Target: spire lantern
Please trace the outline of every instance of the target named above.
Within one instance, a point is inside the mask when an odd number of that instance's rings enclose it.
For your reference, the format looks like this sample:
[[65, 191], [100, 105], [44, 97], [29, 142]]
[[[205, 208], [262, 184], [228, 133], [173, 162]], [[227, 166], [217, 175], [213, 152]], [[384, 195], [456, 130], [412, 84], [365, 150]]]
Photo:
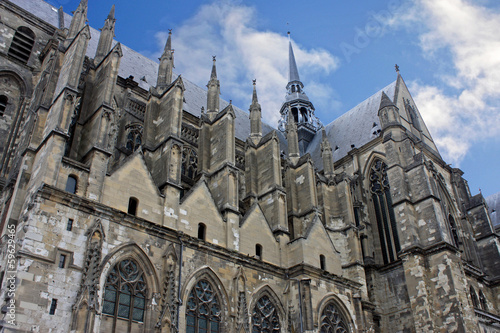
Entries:
[[287, 92], [285, 98], [285, 102], [283, 103], [280, 111], [281, 117], [278, 128], [283, 132], [287, 129], [287, 125], [291, 120], [292, 116], [297, 127], [298, 139], [301, 154], [305, 153], [309, 144], [312, 140], [316, 133], [321, 127], [321, 123], [314, 113], [315, 109], [312, 103], [309, 99], [304, 90], [304, 84], [301, 82], [294, 54], [291, 40], [289, 40], [289, 81], [286, 87]]

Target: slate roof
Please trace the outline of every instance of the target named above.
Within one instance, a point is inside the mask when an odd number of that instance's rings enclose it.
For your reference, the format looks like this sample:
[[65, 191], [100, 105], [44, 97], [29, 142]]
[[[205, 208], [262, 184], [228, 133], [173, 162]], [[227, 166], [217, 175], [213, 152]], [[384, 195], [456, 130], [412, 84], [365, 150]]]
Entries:
[[[395, 81], [326, 126], [327, 135], [334, 151], [333, 156], [335, 161], [341, 159], [352, 149], [351, 144], [358, 149], [378, 136], [377, 130], [380, 129], [378, 111], [381, 101], [382, 91], [386, 93], [390, 99], [394, 101], [396, 85]], [[131, 74], [144, 90], [156, 85], [157, 77], [158, 63], [146, 57], [122, 44], [123, 56], [120, 63], [119, 76], [127, 79]], [[11, 0], [9, 1], [28, 11], [55, 27], [59, 27], [58, 9], [42, 0]], [[200, 117], [202, 105], [206, 108], [207, 91], [183, 77], [185, 96], [184, 110], [195, 116]], [[235, 106], [235, 134], [238, 139], [245, 141], [250, 133], [250, 123], [248, 113]], [[321, 131], [318, 131], [307, 150], [311, 155], [318, 170], [323, 170], [320, 147], [321, 141]], [[87, 51], [87, 56], [94, 57], [98, 42], [100, 31], [90, 28], [92, 38], [90, 39]], [[287, 143], [283, 134], [277, 130], [281, 145], [280, 149], [287, 152]], [[263, 136], [275, 129], [270, 125], [262, 123]], [[71, 20], [71, 15], [64, 13], [65, 27], [69, 27]], [[220, 99], [220, 109], [223, 110], [227, 106], [228, 102]], [[113, 41], [113, 46], [118, 42]]]
[[493, 226], [495, 229], [500, 228], [500, 192], [499, 192], [485, 198], [485, 199], [488, 206], [488, 211], [489, 211]]
[[[155, 61], [148, 58], [122, 44], [123, 57], [121, 58], [118, 76], [128, 78], [131, 74], [142, 89], [148, 90], [152, 86], [156, 86], [158, 68], [159, 64]], [[9, 0], [14, 4], [32, 13], [42, 20], [55, 27], [59, 26], [58, 9], [42, 0]], [[193, 115], [199, 117], [201, 113], [202, 105], [206, 110], [207, 91], [183, 77], [185, 89], [185, 101], [183, 109]], [[235, 134], [238, 139], [245, 141], [250, 133], [250, 123], [248, 113], [233, 105], [236, 117], [235, 122]], [[90, 27], [91, 36], [87, 50], [86, 55], [93, 58], [97, 49], [100, 31]], [[262, 123], [263, 136], [275, 129], [266, 123]], [[285, 138], [279, 131], [278, 135], [281, 142], [281, 149], [287, 151]], [[64, 26], [69, 27], [72, 16], [66, 13], [64, 15]], [[220, 103], [220, 109], [223, 110], [229, 103], [221, 98]], [[112, 46], [116, 45], [117, 41], [115, 39]]]
[[[372, 140], [379, 136], [380, 122], [378, 116], [378, 112], [380, 105], [383, 91], [391, 100], [395, 100], [395, 95], [397, 80], [392, 83], [359, 104], [326, 126], [325, 128], [328, 139], [332, 147], [334, 162], [345, 156], [352, 149], [351, 144], [356, 148], [360, 148]], [[322, 171], [323, 165], [320, 146], [322, 139], [321, 131], [318, 131], [309, 146], [307, 152], [310, 153], [317, 169]]]

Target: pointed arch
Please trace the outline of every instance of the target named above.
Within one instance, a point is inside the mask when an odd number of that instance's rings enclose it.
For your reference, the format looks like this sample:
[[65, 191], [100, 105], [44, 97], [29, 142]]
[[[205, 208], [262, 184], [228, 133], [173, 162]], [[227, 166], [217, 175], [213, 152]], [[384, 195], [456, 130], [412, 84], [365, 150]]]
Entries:
[[[181, 291], [181, 297], [183, 304], [187, 304], [183, 309], [184, 313], [180, 315], [184, 318], [184, 324], [180, 324], [180, 331], [188, 332], [188, 323], [194, 326], [189, 326], [192, 330], [196, 328], [201, 317], [197, 317], [195, 312], [198, 305], [196, 298], [197, 294], [194, 292], [195, 288], [203, 288], [203, 294], [211, 292], [215, 294], [211, 305], [218, 309], [215, 320], [210, 319], [214, 317], [209, 317], [203, 318], [213, 324], [219, 322], [217, 330], [213, 332], [229, 333], [229, 329], [227, 325], [229, 321], [229, 312], [230, 306], [228, 294], [217, 274], [208, 266], [203, 266], [191, 274], [186, 280], [186, 282]], [[188, 311], [190, 303], [192, 306], [191, 311]], [[196, 329], [192, 332], [198, 332]]]
[[[100, 266], [99, 293], [99, 313], [102, 313], [103, 309], [104, 290], [109, 276], [113, 269], [120, 263], [126, 260], [130, 260], [134, 262], [142, 274], [146, 286], [144, 300], [145, 307], [144, 310], [143, 324], [146, 328], [154, 326], [152, 315], [152, 301], [154, 297], [158, 293], [159, 289], [158, 277], [155, 268], [149, 259], [148, 255], [134, 242], [130, 242], [117, 247], [106, 256]], [[104, 316], [99, 316], [97, 326], [99, 326], [108, 332], [112, 332], [113, 327], [109, 322], [105, 322]], [[117, 327], [115, 326], [115, 332], [120, 332]]]
[[[251, 325], [252, 331], [255, 329], [258, 331], [260, 323], [255, 321], [255, 319], [259, 319], [260, 321], [263, 319], [261, 313], [258, 312], [262, 307], [266, 307], [268, 309], [273, 309], [269, 307], [274, 306], [275, 313], [278, 317], [279, 327], [275, 327], [275, 330], [268, 332], [280, 332], [286, 328], [286, 320], [285, 322], [286, 314], [283, 305], [280, 299], [274, 291], [268, 284], [264, 284], [255, 291], [250, 300], [249, 305], [250, 316], [252, 319]], [[274, 314], [272, 314], [265, 319], [272, 321], [276, 319], [273, 319]]]
[[387, 165], [384, 159], [380, 158], [380, 154], [376, 153], [372, 153], [369, 160], [364, 169], [365, 187], [371, 195], [372, 201], [371, 208], [376, 221], [379, 245], [383, 264], [388, 264], [398, 260], [398, 253], [401, 249], [399, 240], [398, 229], [396, 223], [396, 219], [392, 203], [392, 198], [390, 190], [390, 185], [387, 173]]
[[316, 316], [317, 316], [316, 323], [317, 321], [319, 329], [318, 332], [322, 333], [339, 332], [354, 332], [354, 324], [350, 312], [341, 299], [335, 294], [331, 293], [324, 296], [318, 304]]

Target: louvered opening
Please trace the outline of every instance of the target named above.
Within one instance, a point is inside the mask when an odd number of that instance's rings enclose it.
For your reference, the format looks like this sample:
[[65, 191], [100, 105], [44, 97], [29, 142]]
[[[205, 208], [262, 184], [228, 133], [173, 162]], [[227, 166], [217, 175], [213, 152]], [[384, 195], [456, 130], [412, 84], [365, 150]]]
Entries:
[[8, 55], [26, 64], [28, 62], [34, 43], [34, 39], [35, 35], [29, 28], [25, 27], [19, 27], [15, 34], [10, 47]]

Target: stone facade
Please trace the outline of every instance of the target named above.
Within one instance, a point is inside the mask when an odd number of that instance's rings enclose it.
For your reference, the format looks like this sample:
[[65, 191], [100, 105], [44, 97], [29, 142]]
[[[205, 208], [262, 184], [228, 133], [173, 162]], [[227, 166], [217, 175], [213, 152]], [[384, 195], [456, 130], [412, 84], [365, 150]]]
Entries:
[[330, 124], [322, 126], [302, 84], [290, 43], [290, 77], [278, 130], [262, 122], [255, 80], [249, 114], [221, 99], [215, 56], [206, 91], [172, 72], [174, 60], [171, 34], [158, 64], [113, 41], [115, 21], [113, 6], [100, 33], [85, 24], [88, 4], [83, 0], [72, 17], [40, 0], [5, 0], [0, 3], [0, 206], [1, 332], [444, 332], [500, 332], [500, 242], [482, 195], [472, 196], [461, 171], [444, 163], [399, 72], [395, 81]]

